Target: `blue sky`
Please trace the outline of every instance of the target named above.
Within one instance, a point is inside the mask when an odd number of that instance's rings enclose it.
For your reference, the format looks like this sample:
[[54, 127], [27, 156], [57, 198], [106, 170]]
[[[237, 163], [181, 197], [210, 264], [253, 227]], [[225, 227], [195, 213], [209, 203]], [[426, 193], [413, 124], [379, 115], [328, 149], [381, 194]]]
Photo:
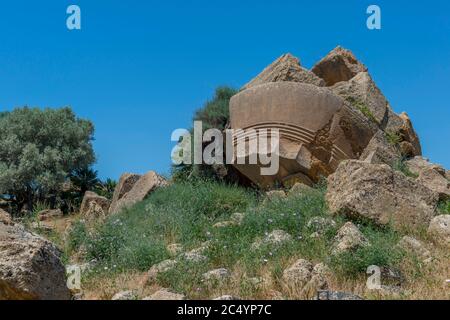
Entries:
[[[375, 80], [397, 112], [408, 111], [420, 136], [425, 156], [450, 168], [450, 1], [371, 1], [357, 0], [335, 1], [235, 1], [177, 1], [49, 0], [31, 1], [15, 0], [0, 4], [0, 111], [22, 106], [58, 107], [70, 105], [80, 117], [91, 119], [96, 126], [95, 147], [98, 159], [96, 167], [102, 177], [118, 178], [122, 172], [142, 173], [151, 169], [168, 174], [170, 165], [170, 152], [174, 145], [170, 140], [171, 132], [177, 128], [190, 128], [193, 110], [200, 108], [220, 84], [240, 87], [280, 55], [289, 52], [299, 57], [303, 66], [310, 67], [338, 44], [349, 48], [366, 64]], [[78, 4], [82, 11], [82, 31], [69, 31], [66, 27], [66, 8], [71, 4]], [[366, 27], [366, 8], [371, 4], [378, 4], [382, 11], [382, 31], [369, 31]]]

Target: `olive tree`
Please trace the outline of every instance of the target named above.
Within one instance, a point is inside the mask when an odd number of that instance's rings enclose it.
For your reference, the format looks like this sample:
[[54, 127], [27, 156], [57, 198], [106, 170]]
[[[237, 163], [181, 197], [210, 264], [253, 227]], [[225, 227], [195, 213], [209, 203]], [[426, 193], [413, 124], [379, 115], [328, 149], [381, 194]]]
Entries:
[[73, 170], [91, 165], [95, 160], [92, 144], [94, 129], [93, 124], [89, 121], [77, 118], [70, 108], [54, 109], [42, 109], [25, 107], [16, 109], [11, 112], [2, 114], [0, 118], [0, 195], [5, 195], [18, 205], [19, 211], [25, 203], [31, 211], [33, 207], [33, 201], [35, 197], [57, 192]]

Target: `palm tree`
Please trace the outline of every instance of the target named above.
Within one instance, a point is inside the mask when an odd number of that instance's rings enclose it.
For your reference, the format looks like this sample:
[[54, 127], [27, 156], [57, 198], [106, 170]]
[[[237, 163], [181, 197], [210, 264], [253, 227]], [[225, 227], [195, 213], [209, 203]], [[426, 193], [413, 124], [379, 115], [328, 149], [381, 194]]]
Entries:
[[98, 187], [101, 182], [98, 178], [98, 171], [92, 169], [88, 167], [82, 167], [84, 168], [79, 168], [75, 170], [71, 173], [70, 178], [73, 184], [79, 191], [80, 196], [83, 197], [86, 191], [93, 190]]

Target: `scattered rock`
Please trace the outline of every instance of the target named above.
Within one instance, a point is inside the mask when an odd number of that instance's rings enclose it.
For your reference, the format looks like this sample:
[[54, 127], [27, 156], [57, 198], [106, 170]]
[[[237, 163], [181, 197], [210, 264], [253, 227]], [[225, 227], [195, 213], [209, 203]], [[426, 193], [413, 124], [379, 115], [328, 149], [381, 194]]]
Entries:
[[284, 81], [306, 83], [313, 84], [317, 86], [324, 86], [325, 82], [307, 69], [301, 67], [299, 59], [289, 54], [285, 54], [279, 58], [266, 68], [255, 78], [243, 87], [242, 90], [243, 90], [262, 84], [273, 82], [279, 82]]
[[54, 226], [47, 224], [49, 223], [41, 222], [32, 222], [30, 226], [33, 232], [34, 231], [39, 231], [47, 234], [54, 231], [55, 230]]
[[183, 245], [175, 243], [167, 246], [167, 250], [172, 256], [176, 256], [180, 254], [184, 251]]
[[379, 130], [369, 143], [360, 157], [360, 160], [373, 164], [386, 164], [392, 167], [396, 162], [400, 161], [402, 157], [400, 151], [391, 143], [387, 140], [386, 135], [383, 131]]
[[13, 224], [13, 222], [10, 214], [4, 210], [0, 208], [0, 223], [7, 224], [5, 225], [9, 225]]
[[290, 287], [299, 289], [305, 292], [315, 292], [318, 290], [324, 289], [328, 287], [328, 278], [330, 274], [330, 271], [328, 267], [322, 263], [320, 263], [315, 266], [307, 260], [302, 259], [298, 260], [290, 267], [283, 272], [283, 279], [286, 284]]
[[156, 280], [158, 275], [161, 273], [167, 272], [174, 268], [177, 264], [177, 260], [165, 260], [155, 265], [153, 265], [147, 273], [147, 281], [154, 281]]
[[236, 224], [240, 225], [243, 221], [245, 218], [245, 214], [243, 213], [233, 213], [230, 218], [232, 218], [230, 219], [236, 223]]
[[352, 222], [347, 222], [338, 232], [335, 238], [334, 243], [333, 254], [338, 254], [349, 251], [352, 251], [363, 246], [367, 246], [369, 243], [368, 241], [356, 226]]
[[87, 191], [84, 196], [82, 203], [80, 207], [80, 214], [85, 217], [89, 219], [93, 219], [101, 217], [105, 217], [107, 214], [109, 209], [110, 201], [106, 198], [95, 193], [96, 192]]
[[312, 217], [308, 222], [306, 226], [308, 230], [312, 232], [311, 237], [319, 237], [323, 235], [326, 231], [336, 227], [336, 222], [330, 218], [318, 217]]
[[235, 221], [221, 221], [223, 222], [219, 222], [213, 225], [213, 228], [225, 228], [237, 225]]
[[219, 268], [219, 269], [212, 270], [207, 272], [202, 275], [203, 280], [207, 282], [218, 283], [222, 283], [228, 280], [231, 276], [231, 274], [227, 269], [223, 268]]
[[432, 258], [432, 257], [430, 252], [422, 242], [412, 237], [408, 236], [404, 236], [400, 241], [398, 245], [398, 246], [404, 250], [414, 254], [415, 255], [423, 261], [426, 262], [430, 262]]
[[59, 209], [47, 209], [39, 212], [37, 216], [40, 221], [45, 221], [52, 220], [54, 219], [63, 217], [63, 212]]
[[183, 259], [189, 262], [194, 263], [198, 263], [205, 262], [209, 259], [204, 255], [194, 251], [190, 251], [190, 252], [185, 253], [182, 255]]
[[350, 218], [359, 218], [368, 219], [377, 224], [386, 225], [393, 221], [395, 227], [415, 227], [429, 223], [432, 218], [439, 199], [436, 193], [400, 172], [395, 171], [387, 165], [378, 165], [356, 160], [348, 160], [341, 163], [335, 173], [328, 178], [328, 188], [326, 199], [332, 213], [344, 215]]
[[137, 174], [126, 173], [121, 176], [119, 181], [114, 191], [114, 192], [111, 204], [109, 209], [109, 213], [111, 214], [116, 212], [117, 210], [117, 205], [119, 200], [122, 199], [125, 194], [129, 192], [141, 176]]
[[111, 300], [136, 300], [137, 298], [133, 291], [123, 291], [118, 293], [117, 293], [113, 296]]
[[302, 259], [298, 260], [290, 267], [283, 272], [283, 279], [285, 283], [291, 286], [302, 287], [306, 285], [310, 280], [312, 275], [313, 265], [309, 261]]
[[266, 192], [266, 195], [267, 199], [271, 201], [278, 200], [286, 198], [286, 193], [282, 190], [274, 190]]
[[252, 249], [257, 249], [264, 245], [270, 245], [279, 246], [284, 244], [292, 240], [292, 236], [286, 232], [282, 230], [275, 230], [270, 233], [270, 234], [266, 235], [264, 239], [260, 240], [258, 240], [252, 244]]
[[66, 284], [66, 271], [60, 259], [61, 253], [54, 244], [43, 238], [27, 231], [19, 224], [11, 225], [0, 224], [0, 300], [70, 300], [70, 292]]
[[160, 187], [166, 186], [168, 184], [166, 180], [162, 177], [157, 174], [152, 170], [139, 178], [134, 184], [130, 191], [126, 192], [117, 202], [115, 207], [112, 213], [116, 213], [125, 208], [128, 208], [141, 201], [145, 199], [149, 194], [155, 190]]
[[429, 226], [428, 230], [428, 234], [441, 244], [445, 246], [449, 246], [450, 248], [450, 215], [441, 215], [434, 218], [433, 218]]
[[156, 292], [152, 295], [143, 299], [144, 300], [157, 300], [161, 301], [166, 300], [186, 300], [186, 298], [184, 295], [172, 292], [167, 289], [162, 289]]
[[331, 86], [342, 81], [348, 81], [361, 72], [366, 72], [367, 68], [363, 64], [358, 61], [352, 52], [341, 47], [338, 47], [334, 49], [325, 57], [312, 68], [312, 72], [320, 78], [324, 80], [327, 86]]
[[292, 187], [289, 192], [289, 195], [296, 195], [305, 194], [309, 194], [315, 191], [316, 190], [306, 184], [300, 183], [295, 183]]
[[232, 301], [242, 300], [238, 297], [237, 297], [230, 295], [225, 295], [212, 299], [215, 300]]
[[357, 295], [351, 293], [334, 291], [318, 291], [316, 300], [364, 300], [364, 299]]

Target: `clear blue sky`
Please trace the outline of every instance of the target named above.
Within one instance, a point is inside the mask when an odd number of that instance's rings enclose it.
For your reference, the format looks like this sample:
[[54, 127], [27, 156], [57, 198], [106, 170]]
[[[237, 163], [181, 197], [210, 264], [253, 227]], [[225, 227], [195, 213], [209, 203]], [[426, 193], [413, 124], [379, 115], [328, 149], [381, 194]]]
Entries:
[[[223, 84], [240, 87], [281, 54], [289, 52], [301, 58], [302, 65], [310, 67], [338, 44], [349, 48], [368, 66], [372, 75], [397, 112], [408, 111], [422, 142], [424, 154], [450, 169], [450, 1], [408, 1], [404, 0], [378, 1], [351, 0], [341, 1], [260, 1], [230, 0], [181, 1], [46, 0], [32, 1], [14, 0], [0, 4], [0, 110], [9, 110], [18, 106], [62, 107], [70, 104], [79, 116], [91, 119], [96, 126], [95, 147], [98, 158], [96, 166], [102, 177], [118, 178], [125, 171], [142, 173], [152, 169], [164, 173], [169, 173], [172, 129], [191, 127], [192, 113], [212, 95], [215, 87]], [[366, 8], [371, 4], [378, 4], [382, 10], [382, 31], [369, 31], [366, 27]], [[66, 7], [71, 4], [80, 5], [82, 12], [82, 31], [66, 30]]]

